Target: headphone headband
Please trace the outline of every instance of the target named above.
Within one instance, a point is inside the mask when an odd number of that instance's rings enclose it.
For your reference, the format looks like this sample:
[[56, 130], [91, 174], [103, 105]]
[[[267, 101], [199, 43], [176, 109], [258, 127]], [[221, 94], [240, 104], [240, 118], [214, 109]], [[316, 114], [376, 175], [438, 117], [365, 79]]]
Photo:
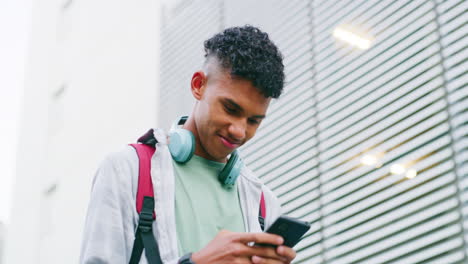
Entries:
[[181, 117], [177, 119], [177, 120], [173, 122], [171, 126], [170, 131], [172, 131], [178, 128], [178, 126], [185, 124], [185, 123], [188, 119], [188, 116], [181, 116]]

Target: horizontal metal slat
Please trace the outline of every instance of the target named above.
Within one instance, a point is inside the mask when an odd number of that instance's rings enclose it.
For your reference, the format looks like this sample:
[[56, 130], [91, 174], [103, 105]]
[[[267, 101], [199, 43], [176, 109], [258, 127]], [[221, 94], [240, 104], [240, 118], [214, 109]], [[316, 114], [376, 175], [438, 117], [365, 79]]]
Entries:
[[[312, 2], [314, 13], [314, 17], [315, 33], [316, 35], [320, 33], [325, 31], [329, 31], [337, 21], [343, 21], [350, 17], [355, 12], [361, 10], [367, 10], [369, 7], [366, 8], [366, 4], [371, 6], [375, 6], [369, 1], [358, 1], [343, 1], [339, 4], [333, 1], [327, 1], [332, 4], [324, 5], [323, 3], [320, 5], [314, 1]], [[341, 8], [345, 6], [348, 8]]]
[[[336, 176], [331, 177], [331, 175], [336, 174], [336, 171], [341, 172], [340, 175], [344, 173], [350, 173], [352, 169], [354, 169], [362, 165], [360, 159], [367, 153], [380, 156], [377, 165], [380, 166], [383, 164], [394, 161], [398, 158], [411, 152], [414, 149], [407, 144], [408, 143], [420, 142], [424, 138], [431, 140], [435, 140], [444, 136], [448, 128], [444, 120], [435, 124], [426, 120], [423, 123], [426, 127], [422, 134], [419, 134], [418, 128], [411, 128], [407, 131], [402, 131], [406, 133], [396, 133], [389, 137], [389, 140], [380, 142], [368, 150], [364, 147], [358, 152], [352, 156], [346, 159], [338, 160], [334, 163], [328, 162], [325, 170], [323, 170], [323, 174], [326, 175], [326, 181], [331, 182]], [[429, 132], [436, 137], [430, 139], [431, 135], [425, 135], [423, 134]], [[410, 131], [417, 133], [411, 136], [406, 134]], [[444, 117], [446, 113], [442, 112], [436, 115]], [[411, 141], [419, 137], [418, 141]], [[419, 146], [427, 145], [427, 140], [424, 144]], [[406, 148], [401, 148], [402, 146], [406, 146]], [[419, 136], [424, 135], [424, 137]]]
[[[374, 220], [371, 221], [365, 224], [365, 229], [359, 226], [360, 232], [357, 232], [356, 227], [344, 233], [325, 240], [324, 244], [327, 249], [327, 255], [330, 257], [335, 258], [352, 252], [358, 249], [383, 240], [394, 235], [400, 235], [399, 232], [410, 229], [415, 226], [446, 212], [456, 210], [458, 204], [456, 199], [449, 199], [434, 205], [434, 206], [412, 214], [407, 214], [407, 212], [400, 212], [398, 215], [394, 213], [385, 215], [392, 220], [384, 220], [385, 225]], [[370, 224], [379, 225], [379, 228], [371, 227]]]
[[[329, 210], [329, 206], [324, 205], [323, 210], [324, 214], [323, 223], [326, 228], [325, 236], [329, 237], [337, 233], [341, 232], [373, 218], [395, 209], [403, 204], [412, 203], [415, 209], [424, 204], [413, 201], [419, 197], [423, 197], [433, 195], [430, 193], [438, 193], [440, 199], [455, 195], [456, 191], [456, 187], [451, 185], [455, 179], [454, 173], [449, 173], [441, 177], [431, 180], [431, 185], [427, 184], [420, 186], [413, 186], [414, 189], [407, 189], [411, 183], [403, 184], [397, 184], [392, 188], [387, 190], [379, 196], [386, 196], [390, 199], [378, 204], [372, 204], [370, 203], [366, 206], [374, 206], [362, 211], [365, 207], [353, 206], [336, 212]], [[421, 174], [418, 181], [422, 181], [431, 176], [432, 170], [445, 172], [449, 170], [453, 169], [453, 165], [447, 162], [430, 169]], [[442, 192], [434, 191], [445, 186]], [[390, 196], [398, 194], [398, 196]], [[431, 200], [434, 202], [437, 200]]]
[[[384, 250], [380, 251], [380, 254], [374, 257], [366, 259], [360, 263], [381, 263], [393, 260], [399, 256], [408, 255], [412, 253], [425, 247], [433, 245], [436, 242], [442, 241], [445, 239], [455, 236], [461, 232], [461, 228], [457, 225], [448, 225], [448, 226], [435, 232], [430, 232], [425, 236], [423, 236], [413, 241], [409, 241], [390, 250]], [[456, 245], [453, 247], [457, 247]]]
[[[422, 9], [425, 4], [424, 2], [412, 1], [407, 2], [402, 5], [403, 1], [386, 1], [390, 4], [384, 5], [379, 4], [375, 6], [381, 7], [381, 12], [375, 15], [363, 13], [362, 15], [357, 15], [357, 19], [361, 21], [354, 21], [354, 19], [341, 19], [335, 20], [341, 24], [345, 22], [352, 25], [365, 25], [365, 27], [369, 29], [367, 33], [370, 36], [374, 36], [376, 40], [378, 40], [371, 50], [359, 52], [353, 48], [337, 44], [342, 44], [341, 42], [337, 43], [331, 36], [331, 34], [334, 29], [330, 28], [326, 31], [316, 33], [317, 37], [316, 36], [315, 46], [317, 51], [317, 63], [321, 63], [323, 58], [329, 57], [331, 51], [339, 52], [342, 56], [348, 60], [357, 56], [366, 56], [367, 52], [379, 53], [385, 45], [390, 40], [389, 36], [395, 36], [397, 32], [391, 32], [391, 28], [401, 23], [407, 16], [415, 10]], [[413, 5], [414, 9], [409, 11], [407, 9], [403, 9], [406, 13], [406, 14], [399, 11], [404, 7]], [[339, 60], [333, 63], [346, 63], [347, 61], [343, 60]], [[333, 25], [333, 27], [340, 26], [338, 25]], [[416, 15], [413, 14], [413, 20]]]
[[428, 260], [427, 260], [423, 263], [428, 264], [438, 264], [442, 263], [447, 264], [458, 263], [462, 263], [464, 256], [463, 250], [457, 250], [450, 252], [439, 257]]
[[[447, 128], [437, 128], [440, 130], [433, 130], [434, 128], [439, 127], [444, 124], [443, 120], [434, 124], [434, 120], [429, 119], [419, 125], [414, 127], [404, 133], [398, 133], [383, 142], [383, 144], [377, 150], [384, 156], [379, 158], [378, 171], [386, 169], [386, 166], [396, 163], [404, 152], [400, 150], [390, 152], [403, 143], [408, 142], [417, 137], [421, 129], [429, 131], [441, 140], [448, 140], [448, 135], [441, 139], [441, 138]], [[351, 159], [332, 166], [329, 170], [322, 170], [322, 175], [321, 175], [324, 191], [329, 192], [342, 186], [348, 184], [353, 184], [358, 178], [361, 181], [365, 180], [364, 176], [375, 169], [371, 166], [364, 166], [359, 159], [361, 155], [356, 155], [354, 159]], [[433, 117], [439, 119], [443, 118], [447, 115], [443, 112]], [[422, 147], [426, 143], [422, 142]], [[439, 149], [434, 146], [433, 149]], [[421, 144], [420, 138], [418, 143]], [[433, 138], [429, 140], [437, 140]], [[412, 144], [411, 146], [416, 146]]]
[[293, 34], [294, 30], [292, 29], [298, 29], [303, 28], [295, 23], [294, 19], [301, 18], [309, 16], [310, 8], [309, 2], [307, 0], [291, 1], [286, 1], [278, 0], [279, 4], [275, 5], [275, 7], [282, 15], [275, 17], [273, 28], [275, 29], [268, 32], [272, 39], [276, 40], [276, 43], [282, 52], [285, 46], [284, 41], [291, 38], [291, 36], [295, 36], [297, 34]]
[[465, 20], [466, 22], [468, 7], [468, 3], [465, 1], [458, 1], [457, 3], [450, 6], [443, 6], [440, 9], [441, 5], [437, 5], [436, 9], [439, 14], [439, 22], [441, 25], [445, 25], [450, 24], [451, 21], [455, 18], [459, 16], [465, 16]]
[[[318, 87], [318, 98], [320, 102], [329, 97], [336, 92], [336, 89], [329, 89], [335, 87], [335, 83], [338, 83], [341, 79], [352, 78], [346, 84], [352, 83], [352, 79], [357, 79], [354, 73], [356, 69], [360, 69], [365, 65], [380, 60], [384, 62], [391, 60], [394, 55], [410, 47], [418, 47], [414, 46], [436, 30], [434, 23], [429, 23], [431, 20], [422, 14], [416, 19], [422, 19], [428, 21], [413, 21], [414, 23], [409, 26], [402, 25], [403, 28], [395, 28], [395, 34], [387, 39], [380, 40], [371, 51], [365, 53], [357, 58], [356, 55], [348, 61], [343, 57], [339, 57], [335, 56], [326, 58], [326, 64], [322, 64], [317, 58], [316, 64], [317, 74], [316, 78]], [[336, 63], [341, 63], [343, 67], [336, 67]], [[333, 65], [333, 70], [329, 71], [326, 70]], [[382, 52], [377, 52], [377, 49], [382, 49]], [[399, 37], [400, 34], [404, 36]], [[398, 23], [402, 23], [400, 20]]]
[[392, 82], [381, 85], [381, 87], [375, 89], [375, 95], [351, 95], [347, 97], [353, 99], [341, 99], [342, 102], [325, 110], [319, 112], [318, 117], [320, 121], [319, 125], [319, 129], [323, 131], [331, 129], [341, 131], [345, 127], [352, 125], [356, 126], [356, 121], [368, 121], [365, 117], [374, 115], [374, 119], [382, 117], [374, 114], [395, 109], [395, 105], [401, 105], [401, 100], [408, 100], [408, 96], [413, 93], [416, 98], [424, 93], [424, 89], [431, 90], [443, 83], [441, 78], [442, 68], [437, 65], [437, 58], [433, 57], [431, 60], [427, 61], [429, 68], [415, 69], [402, 74]]
[[299, 165], [286, 173], [275, 179], [268, 182], [268, 186], [273, 190], [274, 190], [278, 197], [280, 197], [288, 193], [292, 193], [293, 192], [302, 185], [307, 184], [311, 182], [315, 182], [319, 175], [317, 168], [319, 163], [315, 160], [306, 160], [304, 163]]
[[464, 76], [468, 73], [468, 60], [466, 60], [460, 63], [461, 64], [454, 65], [450, 68], [447, 69], [446, 74], [446, 78], [449, 80], [455, 79]]
[[331, 33], [336, 26], [345, 23], [349, 25], [359, 25], [369, 29], [369, 33], [373, 34], [378, 28], [377, 24], [378, 24], [383, 20], [388, 20], [392, 13], [397, 13], [399, 9], [409, 4], [408, 2], [404, 3], [403, 1], [380, 1], [378, 4], [371, 1], [356, 1], [360, 6], [341, 8], [331, 16], [327, 17], [327, 15], [320, 12], [316, 12], [317, 22], [315, 33], [318, 36], [316, 45], [319, 50], [324, 43], [329, 43], [326, 38], [321, 38], [319, 37]]
[[316, 143], [311, 140], [305, 142], [307, 143], [300, 143], [293, 147], [289, 150], [276, 157], [275, 163], [273, 164], [270, 162], [265, 164], [265, 166], [259, 168], [255, 171], [261, 177], [264, 175], [273, 173], [276, 175], [281, 175], [292, 169], [297, 165], [302, 164], [303, 161], [310, 160], [315, 151], [314, 152], [313, 148]]
[[[300, 195], [302, 196], [298, 196], [293, 200], [286, 202], [288, 203], [283, 203], [283, 212], [287, 215], [298, 215], [303, 217], [304, 216], [317, 209], [318, 202], [311, 202], [311, 199], [306, 195]], [[317, 190], [312, 190], [311, 192], [313, 197], [317, 194]]]
[[[364, 199], [370, 195], [375, 194], [374, 199], [367, 201], [371, 203], [376, 203], [379, 201], [379, 197], [384, 197], [381, 199], [386, 199], [389, 197], [385, 195], [386, 189], [401, 180], [401, 177], [388, 175], [391, 167], [388, 165], [396, 164], [396, 162], [384, 166], [373, 173], [359, 177], [359, 174], [357, 174], [356, 180], [329, 191], [327, 191], [322, 197], [323, 204], [327, 204], [327, 208], [323, 211], [326, 213], [336, 212], [338, 209], [348, 207], [353, 204]], [[435, 151], [434, 152], [420, 151], [421, 152], [414, 160], [410, 159], [405, 159], [406, 161], [410, 161], [410, 168], [416, 168], [425, 169], [419, 163], [426, 160], [433, 160], [432, 158], [439, 159], [433, 164], [436, 164], [441, 161], [450, 157], [451, 151], [444, 149], [451, 140], [447, 137], [434, 142], [444, 144]], [[435, 148], [430, 146], [429, 151], [433, 150]], [[445, 144], [440, 142], [444, 140]], [[325, 186], [322, 188], [329, 187], [330, 186]], [[356, 207], [362, 207], [362, 203], [361, 205]]]
[[[466, 43], [465, 42], [464, 47], [456, 47], [460, 49], [452, 51], [450, 48], [456, 45], [452, 45], [451, 47], [445, 48], [445, 51], [449, 52], [453, 52], [451, 53], [446, 55], [445, 58], [444, 63], [444, 67], [447, 69], [451, 69], [456, 67], [461, 64], [467, 59], [468, 55], [468, 43]], [[467, 38], [467, 42], [468, 42], [468, 36]]]
[[300, 142], [312, 141], [316, 142], [314, 135], [313, 126], [314, 124], [305, 118], [306, 118], [303, 111], [300, 115], [290, 115], [286, 116], [284, 126], [276, 130], [272, 130], [268, 136], [262, 143], [262, 147], [258, 149], [258, 152], [249, 155], [249, 161], [257, 163], [254, 165], [259, 167], [266, 163], [273, 157], [280, 156], [283, 149], [291, 149], [293, 145], [296, 145]]
[[[450, 224], [455, 223], [458, 219], [458, 212], [452, 212], [449, 214], [443, 215], [428, 222], [417, 225], [408, 230], [403, 231], [396, 234], [381, 241], [373, 243], [363, 249], [355, 251], [344, 257], [333, 260], [339, 263], [347, 263], [360, 260], [364, 255], [375, 255], [377, 256], [363, 262], [372, 263], [381, 263], [385, 258], [394, 259], [411, 251], [404, 250], [400, 247], [409, 247], [413, 246], [413, 250], [415, 250], [441, 240], [449, 235], [454, 235], [456, 231], [461, 230], [460, 226]], [[450, 226], [448, 228], [444, 228], [445, 224]], [[324, 254], [328, 257], [328, 251]], [[392, 255], [386, 253], [392, 251]], [[395, 250], [396, 248], [400, 249], [399, 251]], [[447, 231], [447, 233], [441, 232], [442, 231]]]
[[[309, 56], [311, 48], [310, 46], [304, 45], [302, 49], [298, 49], [301, 53], [298, 54], [294, 60], [290, 61], [290, 63], [286, 65], [285, 72], [286, 76], [291, 76], [288, 78], [294, 79], [299, 74], [304, 73], [305, 69], [310, 71], [313, 67], [312, 62], [312, 58], [313, 57]], [[287, 78], [286, 82], [290, 81]]]
[[[166, 52], [168, 52], [171, 54], [179, 54], [179, 52], [183, 51], [182, 47], [190, 43], [183, 41], [180, 39], [186, 39], [190, 36], [195, 36], [199, 33], [203, 34], [205, 32], [210, 28], [200, 28], [198, 27], [202, 24], [215, 26], [212, 24], [206, 22], [209, 21], [213, 22], [218, 21], [215, 25], [219, 24], [219, 20], [218, 9], [208, 5], [201, 5], [199, 9], [189, 8], [185, 9], [191, 13], [184, 16], [180, 16], [177, 21], [173, 21], [167, 29], [163, 29], [162, 32], [163, 34], [167, 34], [165, 38], [163, 38], [162, 47], [164, 47]], [[199, 30], [195, 30], [198, 28]], [[177, 62], [178, 60], [174, 61]]]
[[[381, 229], [384, 235], [387, 230], [392, 230], [392, 225], [396, 225], [409, 223], [417, 216], [427, 216], [427, 218], [439, 212], [438, 208], [444, 205], [445, 210], [453, 209], [453, 203], [458, 203], [455, 199], [444, 191], [437, 191], [425, 196], [421, 196], [417, 203], [417, 207], [416, 208], [412, 202], [402, 204], [402, 205], [384, 214], [381, 214], [355, 225], [351, 228], [343, 229], [339, 232], [336, 230], [330, 230], [334, 226], [328, 227], [331, 235], [326, 237], [327, 242], [327, 247], [333, 247], [347, 241], [350, 242], [361, 236], [364, 238], [373, 234], [379, 235]], [[393, 232], [397, 232], [396, 227]], [[357, 244], [360, 241], [356, 241]], [[368, 240], [366, 243], [370, 243]]]
[[439, 14], [447, 13], [446, 12], [455, 6], [459, 4], [460, 0], [435, 0], [436, 4], [435, 8]]
[[[466, 18], [460, 17], [451, 24], [447, 25], [442, 25], [439, 30], [442, 37], [440, 41], [443, 47], [446, 47], [450, 45], [460, 39], [462, 39], [466, 37], [466, 33], [468, 26], [468, 24], [465, 23], [458, 26], [457, 23], [463, 23], [463, 18], [466, 22]], [[462, 20], [462, 21], [459, 21], [459, 19]]]
[[[249, 156], [253, 155], [251, 159], [253, 162], [256, 153], [257, 153], [270, 144], [277, 145], [284, 141], [288, 142], [288, 138], [292, 137], [291, 133], [296, 135], [300, 129], [304, 133], [308, 130], [310, 135], [314, 134], [315, 132], [308, 129], [314, 126], [308, 115], [314, 114], [313, 107], [310, 103], [312, 96], [308, 96], [305, 93], [303, 97], [299, 95], [291, 100], [294, 104], [285, 105], [284, 111], [278, 111], [276, 117], [274, 114], [270, 115], [267, 112], [268, 123], [262, 124], [257, 133], [257, 135], [252, 141], [242, 148], [242, 152]], [[305, 125], [307, 129], [301, 129]]]
[[[331, 72], [325, 79], [317, 80], [319, 84], [319, 93], [317, 94], [319, 102], [318, 109], [324, 109], [332, 105], [336, 99], [335, 95], [344, 87], [351, 85], [368, 74], [374, 72], [376, 67], [390, 63], [389, 68], [383, 72], [387, 72], [393, 69], [390, 65], [397, 67], [399, 63], [404, 63], [409, 59], [414, 57], [420, 60], [412, 61], [414, 65], [407, 63], [401, 66], [406, 66], [410, 68], [414, 67], [421, 61], [431, 56], [436, 52], [438, 47], [432, 44], [436, 43], [437, 38], [433, 31], [431, 32], [424, 32], [424, 34], [415, 34], [410, 37], [412, 41], [402, 41], [392, 48], [394, 52], [398, 52], [398, 54], [387, 54], [383, 53], [371, 58], [372, 60], [363, 57], [348, 64], [339, 72]], [[419, 53], [427, 54], [427, 57], [418, 57]], [[323, 73], [323, 69], [318, 65], [317, 70]], [[357, 71], [355, 70], [363, 68], [367, 71], [361, 70]], [[365, 63], [372, 67], [366, 68]], [[430, 48], [433, 52], [426, 50]], [[319, 72], [317, 75], [317, 79], [319, 78]], [[322, 87], [327, 87], [326, 89], [322, 89]], [[333, 98], [334, 100], [330, 100], [329, 98]]]
[[[260, 143], [260, 140], [254, 143], [261, 144], [261, 147], [258, 147], [256, 152], [254, 152], [250, 149], [249, 155], [249, 162], [254, 163], [252, 168], [256, 171], [256, 167], [260, 167], [271, 159], [271, 154], [274, 157], [281, 155], [281, 150], [286, 148], [288, 149], [302, 140], [310, 140], [310, 137], [315, 143], [314, 131], [310, 128], [314, 125], [307, 117], [304, 110], [298, 108], [289, 114], [281, 119], [286, 122], [278, 123], [284, 125], [275, 130], [263, 131], [269, 134], [265, 135]], [[298, 114], [295, 115], [296, 110]]]
[[[323, 211], [325, 215], [333, 214], [340, 215], [344, 214], [348, 216], [358, 214], [364, 209], [371, 208], [392, 198], [391, 196], [401, 188], [407, 184], [418, 182], [424, 178], [408, 183], [404, 175], [394, 175], [380, 171], [383, 175], [379, 178], [372, 178], [372, 174], [367, 177], [358, 180], [353, 185], [349, 185], [344, 189], [339, 189], [333, 192], [328, 192], [322, 196], [322, 203], [325, 205]], [[419, 168], [418, 175], [427, 175], [426, 171], [437, 165], [438, 163], [431, 164], [423, 167], [416, 162], [415, 167]], [[448, 157], [447, 159], [438, 161], [441, 162], [445, 162], [449, 157], [445, 154], [441, 155], [436, 155], [440, 158]], [[453, 166], [450, 162], [445, 166]], [[369, 181], [363, 186], [363, 181]], [[341, 193], [345, 193], [341, 196], [339, 194]], [[400, 183], [404, 183], [404, 185], [400, 185]]]
[[375, 155], [379, 156], [378, 162], [381, 163], [382, 159], [380, 156], [406, 140], [401, 141], [397, 138], [402, 138], [402, 134], [407, 132], [412, 133], [418, 133], [417, 130], [425, 131], [440, 123], [445, 122], [447, 114], [444, 110], [445, 106], [445, 102], [441, 100], [434, 102], [428, 102], [427, 105], [422, 105], [421, 110], [402, 117], [396, 115], [393, 119], [387, 120], [386, 126], [379, 126], [369, 129], [369, 135], [361, 133], [353, 136], [353, 138], [347, 138], [351, 143], [350, 145], [339, 142], [335, 143], [337, 147], [334, 153], [327, 153], [327, 155], [321, 155], [325, 152], [323, 150], [320, 157], [322, 162], [327, 164], [327, 167], [322, 166], [323, 172], [328, 174], [330, 171], [338, 169], [347, 163], [352, 162], [359, 162], [364, 155]]
[[[411, 116], [412, 114], [416, 114], [423, 109], [422, 106], [427, 107], [443, 99], [444, 94], [440, 87], [440, 86], [431, 87], [427, 87], [428, 91], [421, 89], [413, 91], [402, 97], [401, 100], [394, 100], [374, 115], [362, 120], [359, 120], [354, 124], [349, 127], [344, 127], [341, 129], [334, 128], [320, 131], [319, 137], [321, 144], [321, 148], [326, 149], [321, 155], [322, 161], [327, 161], [338, 155], [340, 151], [337, 147], [342, 147], [346, 150], [346, 147], [352, 145], [353, 141], [349, 142], [351, 135], [355, 137], [363, 133], [360, 137], [365, 136], [366, 131], [372, 131], [377, 130], [379, 126], [386, 125], [391, 130], [385, 133], [396, 132], [406, 127], [404, 124], [389, 123], [393, 120], [402, 122], [406, 121], [398, 118], [401, 116]], [[424, 95], [420, 93], [425, 92]]]

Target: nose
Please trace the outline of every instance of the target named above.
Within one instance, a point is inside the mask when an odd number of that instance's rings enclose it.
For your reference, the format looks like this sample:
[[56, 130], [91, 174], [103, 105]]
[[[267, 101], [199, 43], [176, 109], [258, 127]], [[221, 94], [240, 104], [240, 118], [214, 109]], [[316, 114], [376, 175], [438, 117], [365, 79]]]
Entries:
[[229, 127], [228, 131], [231, 138], [237, 141], [243, 141], [246, 136], [246, 122], [243, 122], [245, 121], [239, 119], [232, 122]]

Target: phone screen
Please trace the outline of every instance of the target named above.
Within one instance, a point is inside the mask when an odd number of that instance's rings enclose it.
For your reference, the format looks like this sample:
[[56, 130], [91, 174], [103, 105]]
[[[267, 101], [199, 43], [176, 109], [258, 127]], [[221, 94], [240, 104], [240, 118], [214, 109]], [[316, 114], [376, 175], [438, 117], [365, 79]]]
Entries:
[[[265, 232], [282, 236], [284, 240], [284, 245], [292, 248], [300, 241], [302, 237], [310, 228], [310, 223], [303, 221], [290, 217], [284, 216], [280, 216]], [[274, 245], [257, 244], [255, 245], [262, 246], [272, 246]]]

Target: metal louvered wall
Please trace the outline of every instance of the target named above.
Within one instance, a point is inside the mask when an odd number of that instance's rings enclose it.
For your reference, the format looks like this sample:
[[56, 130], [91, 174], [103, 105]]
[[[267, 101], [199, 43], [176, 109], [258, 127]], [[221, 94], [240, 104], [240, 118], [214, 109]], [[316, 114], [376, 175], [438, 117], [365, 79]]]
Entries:
[[467, 244], [468, 240], [468, 89], [467, 85], [468, 81], [468, 63], [467, 59], [468, 55], [468, 17], [467, 13], [468, 9], [468, 1], [435, 1], [438, 27], [439, 41], [441, 51], [440, 55], [443, 61], [444, 77], [444, 90], [446, 94], [446, 101], [449, 120], [451, 143], [452, 160], [457, 180], [460, 208], [462, 215], [462, 226], [464, 234], [465, 257], [468, 255], [468, 248]]
[[[284, 213], [311, 221], [312, 228], [296, 248], [297, 256], [295, 263], [438, 263], [468, 263], [468, 85], [467, 64], [468, 0], [437, 0], [367, 1], [363, 0], [315, 1], [296, 0], [214, 1], [186, 1], [185, 9], [176, 15], [176, 19], [164, 22], [161, 58], [162, 102], [160, 114], [166, 127], [176, 114], [191, 112], [187, 105], [189, 95], [189, 79], [194, 65], [202, 61], [202, 41], [221, 28], [236, 25], [252, 24], [266, 30], [285, 56], [287, 83], [283, 95], [271, 104], [267, 117], [254, 138], [241, 150], [244, 160], [278, 196], [283, 205]], [[331, 32], [341, 24], [355, 25], [364, 29], [376, 39], [369, 50], [359, 50], [336, 40]], [[200, 33], [195, 41], [187, 43], [187, 28]], [[374, 157], [377, 162], [368, 165], [363, 161], [367, 157]], [[206, 16], [189, 17], [195, 12], [199, 13], [206, 9]], [[193, 54], [187, 62], [187, 54]]]
[[202, 69], [204, 52], [203, 43], [204, 41], [222, 29], [222, 2], [215, 0], [200, 0], [180, 1], [172, 0], [177, 4], [170, 6], [163, 6], [161, 35], [160, 76], [160, 103], [159, 120], [162, 127], [169, 128], [176, 118], [182, 115], [185, 115], [191, 111], [194, 103], [193, 97], [190, 91], [190, 81], [193, 73]]

